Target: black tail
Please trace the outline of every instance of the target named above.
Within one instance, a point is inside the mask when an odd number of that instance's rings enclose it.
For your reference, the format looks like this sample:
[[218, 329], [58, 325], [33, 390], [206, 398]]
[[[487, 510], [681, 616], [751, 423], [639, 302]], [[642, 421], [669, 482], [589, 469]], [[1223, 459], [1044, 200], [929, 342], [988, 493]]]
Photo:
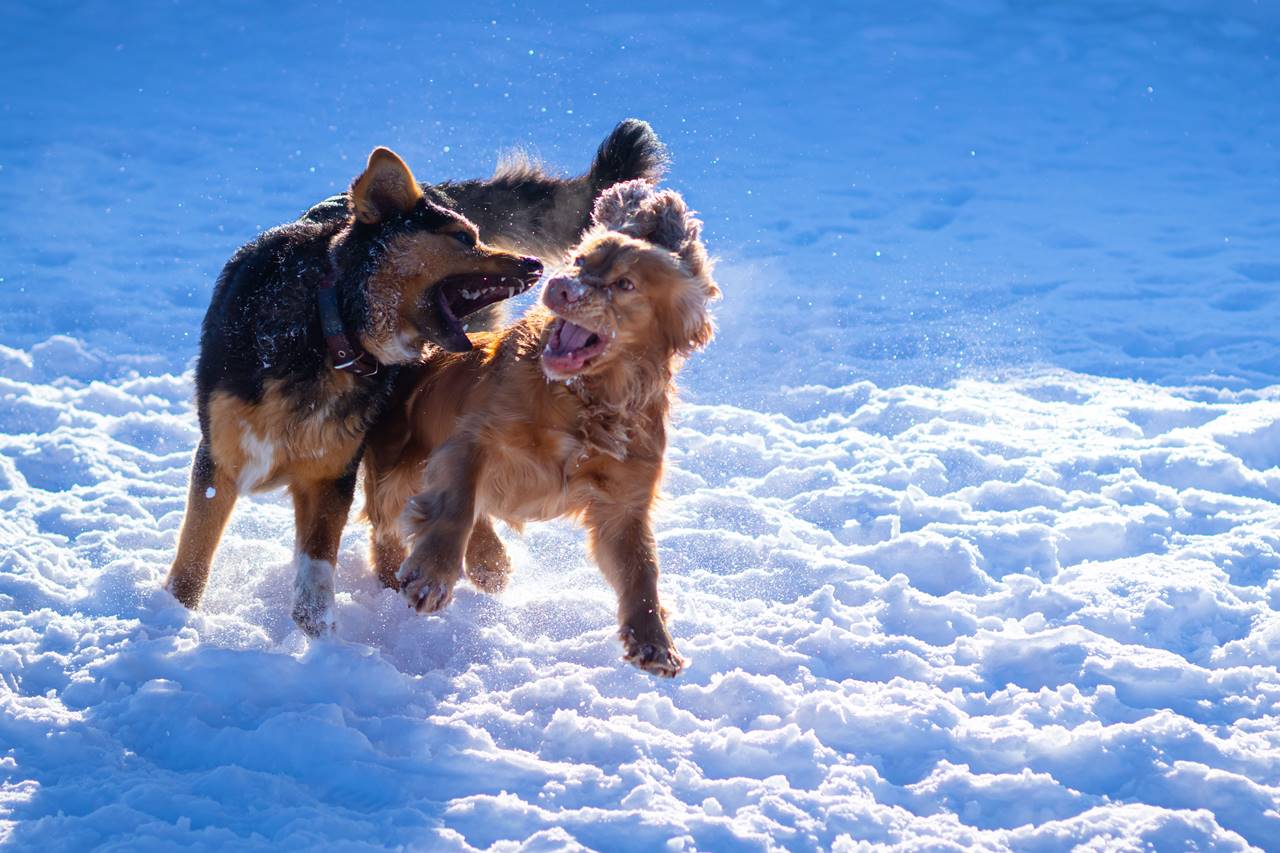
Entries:
[[667, 150], [648, 123], [642, 120], [630, 118], [619, 123], [599, 147], [587, 178], [595, 196], [616, 183], [640, 178], [655, 183], [663, 177], [669, 162]]
[[648, 123], [637, 119], [627, 119], [618, 124], [602, 142], [587, 173], [567, 179], [549, 175], [539, 163], [516, 152], [502, 159], [492, 179], [445, 184], [435, 188], [446, 195], [448, 203], [478, 224], [482, 239], [498, 246], [535, 255], [546, 260], [557, 260], [576, 243], [589, 224], [594, 202], [601, 192], [620, 181], [643, 179], [656, 183], [664, 174], [668, 161], [666, 149]]
[[[667, 150], [647, 122], [628, 118], [617, 125], [599, 146], [589, 171], [569, 180], [548, 174], [539, 163], [517, 152], [502, 158], [492, 178], [422, 186], [430, 199], [460, 212], [478, 225], [483, 240], [508, 249], [556, 260], [572, 247], [589, 224], [595, 200], [608, 187], [623, 181], [642, 179], [655, 183], [664, 175], [668, 162]], [[316, 222], [344, 219], [349, 215], [346, 195], [338, 195], [319, 203], [302, 216]]]

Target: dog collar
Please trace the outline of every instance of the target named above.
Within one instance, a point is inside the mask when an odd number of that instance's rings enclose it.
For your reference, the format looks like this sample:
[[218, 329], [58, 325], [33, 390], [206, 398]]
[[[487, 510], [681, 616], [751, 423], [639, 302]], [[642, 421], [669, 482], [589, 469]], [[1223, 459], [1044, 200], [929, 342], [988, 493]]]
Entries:
[[380, 365], [374, 358], [352, 343], [345, 333], [338, 305], [335, 273], [329, 272], [320, 283], [317, 294], [323, 333], [328, 351], [335, 370], [348, 371], [360, 377], [372, 376], [378, 373]]

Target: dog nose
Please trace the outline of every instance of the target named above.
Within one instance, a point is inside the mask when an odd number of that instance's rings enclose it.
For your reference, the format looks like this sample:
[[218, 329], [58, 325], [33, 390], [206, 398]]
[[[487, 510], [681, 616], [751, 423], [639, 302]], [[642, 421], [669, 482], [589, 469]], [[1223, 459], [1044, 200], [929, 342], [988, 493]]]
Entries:
[[576, 301], [580, 293], [580, 289], [571, 286], [572, 280], [565, 278], [552, 279], [547, 288], [547, 294], [550, 299], [551, 304], [568, 305]]

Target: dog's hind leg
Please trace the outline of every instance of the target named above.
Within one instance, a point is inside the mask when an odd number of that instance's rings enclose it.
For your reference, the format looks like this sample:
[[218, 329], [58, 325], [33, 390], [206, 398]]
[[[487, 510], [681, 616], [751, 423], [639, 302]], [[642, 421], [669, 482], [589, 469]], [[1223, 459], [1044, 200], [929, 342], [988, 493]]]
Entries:
[[363, 476], [365, 493], [364, 512], [371, 524], [369, 560], [384, 587], [399, 591], [400, 583], [396, 574], [407, 554], [399, 523], [401, 514], [408, 499], [421, 487], [420, 476], [415, 469], [397, 467], [394, 460], [380, 463], [377, 445], [373, 445], [365, 455]]
[[309, 636], [318, 637], [332, 634], [336, 628], [336, 609], [334, 591], [336, 557], [355, 489], [355, 468], [353, 464], [351, 472], [335, 480], [295, 481], [290, 487], [295, 507], [296, 535], [293, 619]]
[[385, 526], [374, 525], [371, 534], [370, 558], [378, 578], [384, 587], [398, 591], [401, 586], [396, 574], [406, 556], [407, 552], [401, 539], [397, 526], [393, 523]]
[[195, 608], [199, 603], [208, 580], [213, 556], [238, 495], [235, 478], [215, 463], [208, 442], [202, 441], [196, 451], [192, 466], [188, 498], [176, 555], [164, 587], [188, 608]]
[[478, 589], [491, 594], [499, 593], [507, 586], [511, 570], [511, 563], [504, 546], [494, 530], [491, 521], [487, 516], [481, 515], [476, 519], [467, 548], [465, 560], [465, 570], [468, 578]]

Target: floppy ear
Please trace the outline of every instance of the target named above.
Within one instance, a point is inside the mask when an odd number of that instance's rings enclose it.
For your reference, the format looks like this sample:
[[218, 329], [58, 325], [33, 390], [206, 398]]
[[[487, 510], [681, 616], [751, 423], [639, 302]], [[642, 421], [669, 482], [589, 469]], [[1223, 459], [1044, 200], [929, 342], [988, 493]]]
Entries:
[[703, 349], [710, 343], [714, 336], [715, 328], [709, 313], [704, 305], [699, 307], [695, 312], [686, 316], [686, 339], [680, 342], [675, 348], [680, 355], [686, 357], [695, 351]]
[[692, 217], [680, 193], [670, 190], [655, 191], [647, 181], [635, 180], [615, 185], [604, 192], [597, 201], [593, 211], [593, 221], [599, 226], [650, 242], [671, 252], [680, 253], [689, 243], [698, 239], [700, 223]]
[[[687, 281], [683, 295], [681, 338], [675, 342], [675, 349], [680, 355], [685, 356], [708, 345], [714, 337], [715, 327], [710, 311], [710, 303], [721, 298], [721, 292], [717, 284], [710, 276], [710, 263], [704, 263], [701, 272]], [[705, 251], [701, 248], [701, 243], [694, 243], [700, 253], [701, 260], [706, 261]]]
[[358, 221], [367, 224], [376, 224], [394, 216], [410, 212], [422, 196], [422, 190], [408, 167], [400, 157], [388, 148], [378, 147], [371, 152], [366, 170], [352, 183], [350, 195], [355, 215]]
[[609, 230], [637, 235], [627, 229], [629, 220], [640, 208], [642, 202], [654, 194], [653, 186], [646, 180], [638, 179], [618, 183], [605, 190], [597, 199], [593, 209], [592, 219], [595, 224]]
[[664, 190], [643, 201], [634, 217], [636, 224], [643, 233], [634, 235], [678, 254], [691, 241], [697, 239], [700, 223], [691, 217], [683, 198], [673, 190]]
[[712, 301], [720, 297], [720, 290], [710, 276], [712, 265], [701, 239], [702, 222], [694, 216], [679, 193], [671, 190], [665, 190], [654, 194], [641, 202], [638, 210], [634, 215], [637, 227], [644, 232], [644, 239], [677, 255], [690, 275], [703, 280], [707, 301]]

